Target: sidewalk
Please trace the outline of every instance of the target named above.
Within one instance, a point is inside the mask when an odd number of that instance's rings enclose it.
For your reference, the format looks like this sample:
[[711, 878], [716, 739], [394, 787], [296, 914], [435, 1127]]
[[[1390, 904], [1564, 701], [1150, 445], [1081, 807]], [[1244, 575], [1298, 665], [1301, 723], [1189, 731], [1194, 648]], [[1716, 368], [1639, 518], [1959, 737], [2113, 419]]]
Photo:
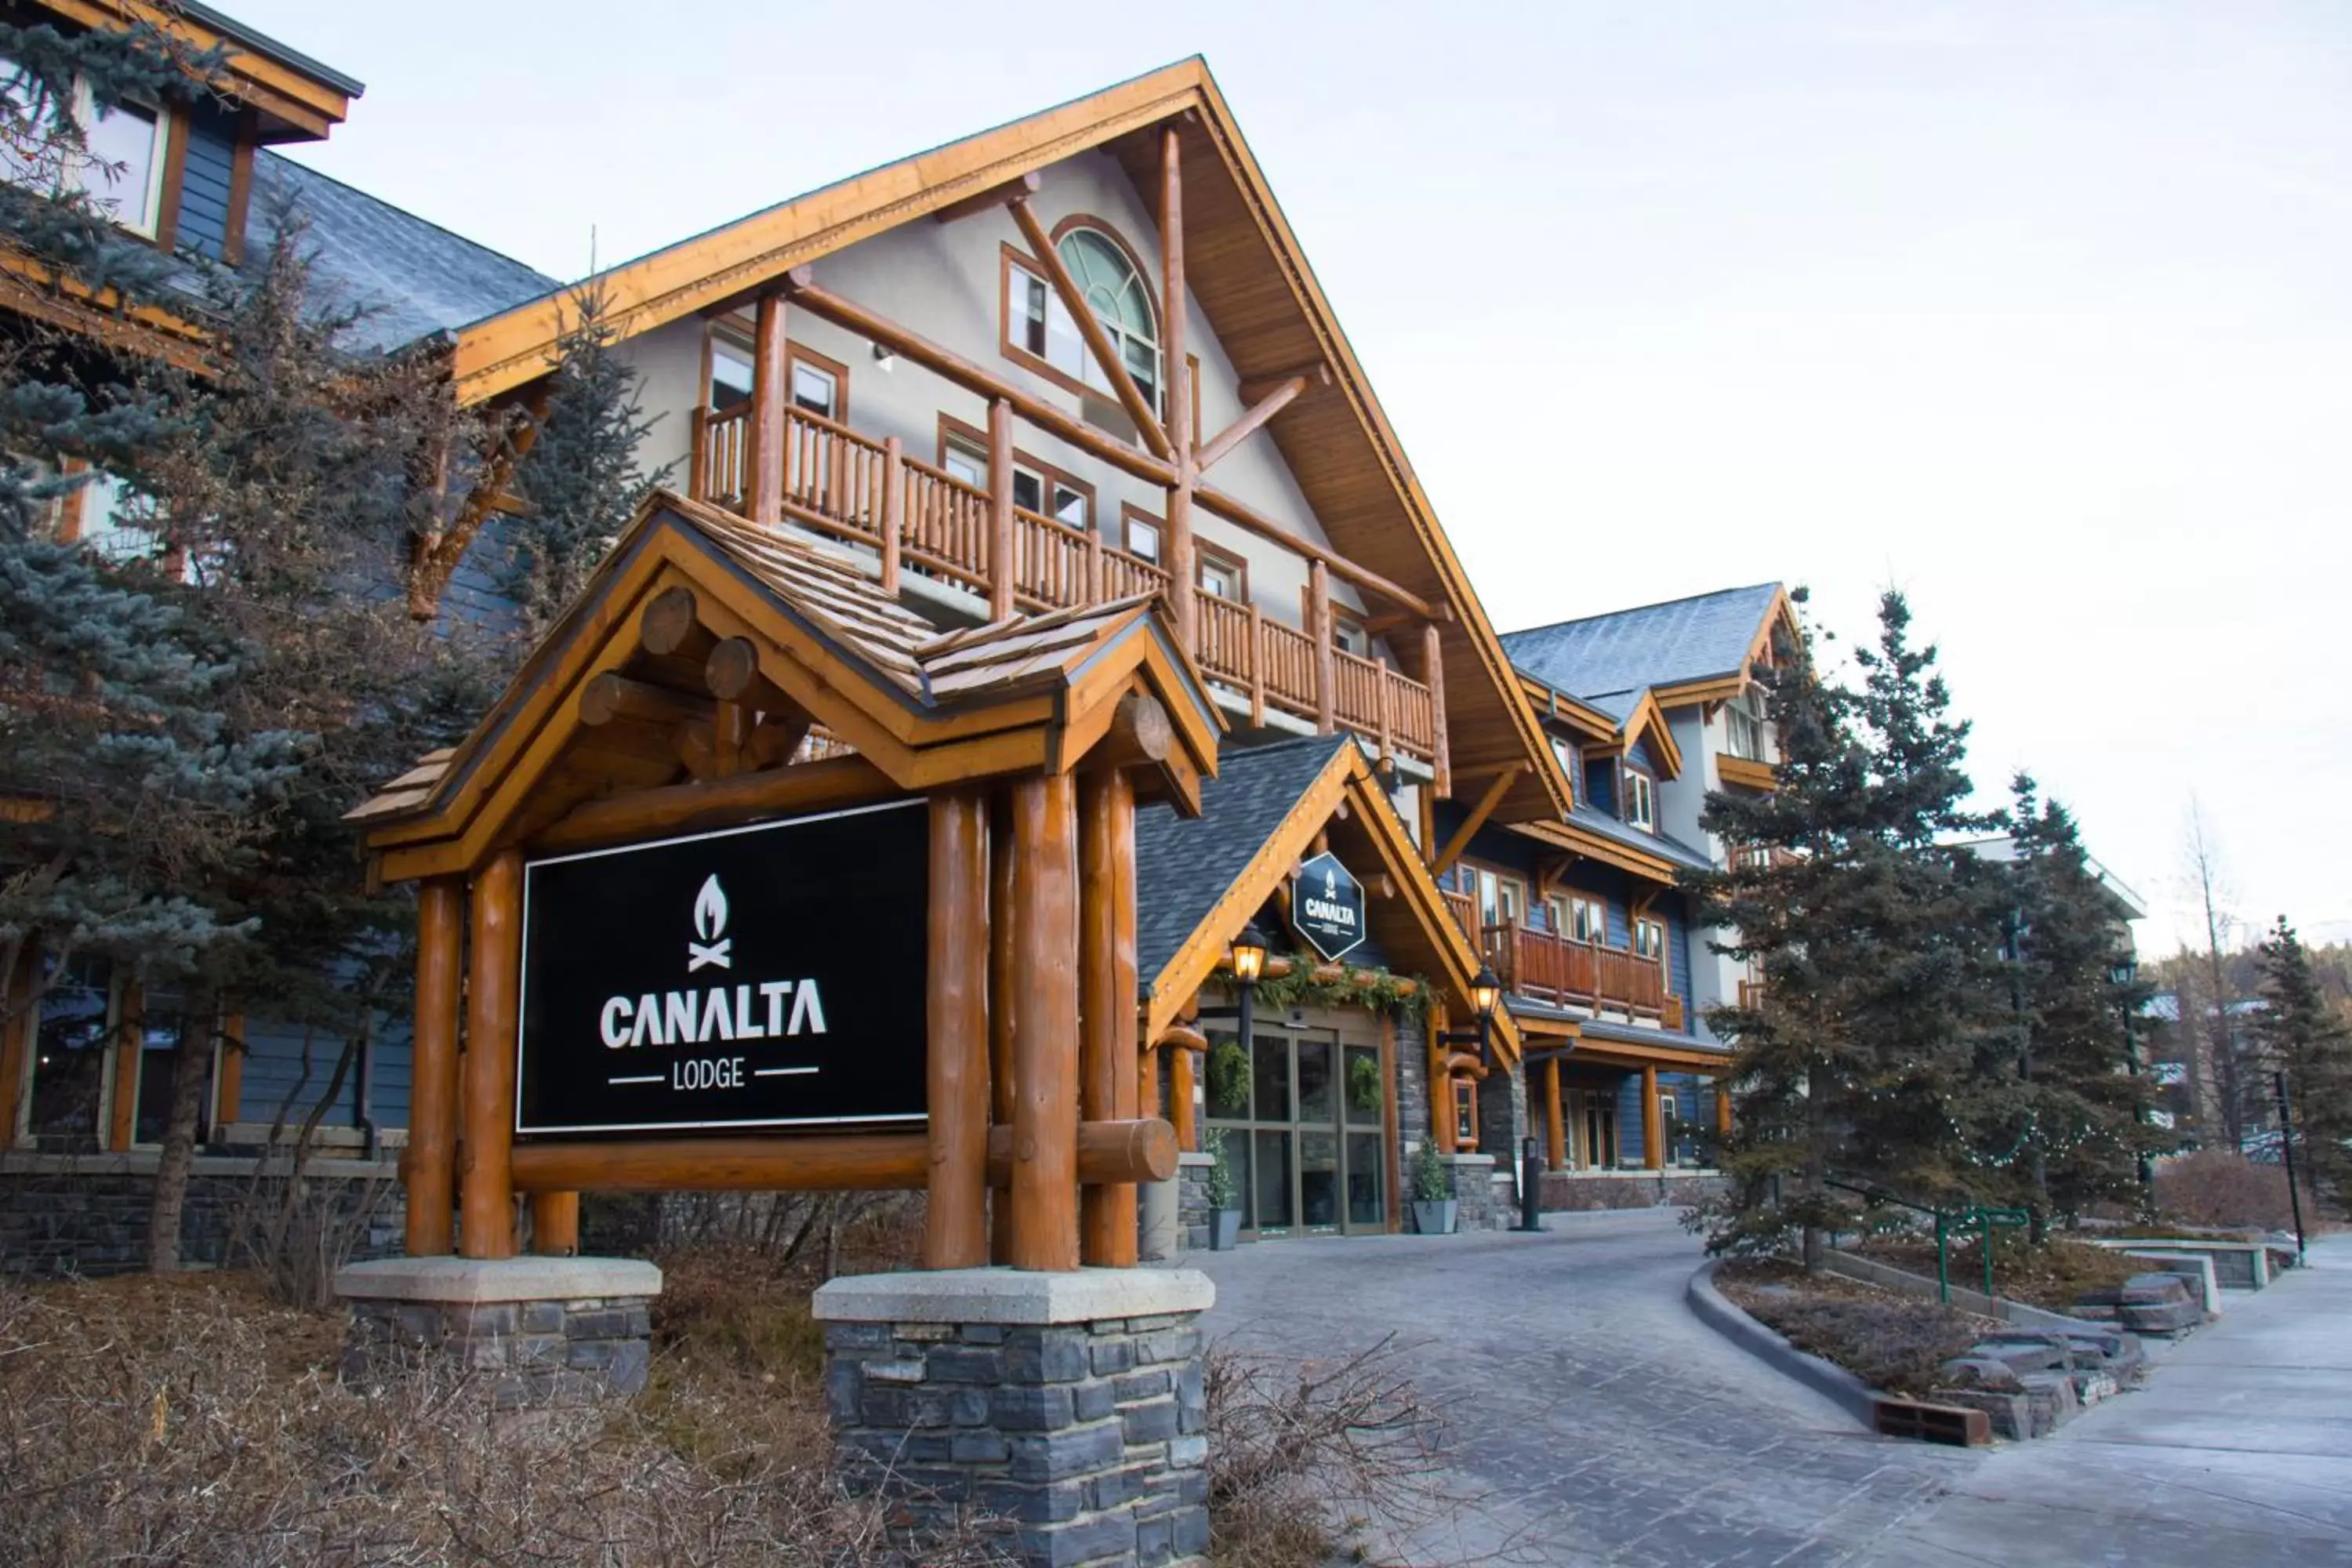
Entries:
[[2190, 1568], [2342, 1561], [2352, 1554], [2352, 1234], [2313, 1243], [2308, 1263], [2257, 1294], [2232, 1293], [2221, 1321], [2159, 1355], [2147, 1386], [2087, 1412], [2051, 1439], [2005, 1448], [1881, 1537], [1858, 1562], [1892, 1568], [2122, 1563], [2139, 1568]]

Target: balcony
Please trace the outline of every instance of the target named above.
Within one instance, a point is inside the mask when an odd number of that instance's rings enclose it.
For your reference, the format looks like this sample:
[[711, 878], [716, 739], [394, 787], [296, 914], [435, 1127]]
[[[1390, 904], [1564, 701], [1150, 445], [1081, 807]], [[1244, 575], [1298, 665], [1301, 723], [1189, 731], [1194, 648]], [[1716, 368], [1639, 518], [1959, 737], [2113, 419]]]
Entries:
[[1621, 948], [1578, 942], [1516, 921], [1480, 926], [1475, 902], [1469, 896], [1448, 889], [1444, 895], [1459, 925], [1473, 937], [1509, 994], [1559, 1006], [1621, 1014], [1677, 1031], [1685, 1026], [1682, 999], [1667, 987], [1664, 963]]
[[[1011, 603], [1021, 613], [1040, 614], [1167, 591], [1171, 575], [1160, 563], [1106, 543], [1100, 534], [1017, 506], [1012, 509], [1008, 561], [1002, 562], [991, 494], [903, 451], [897, 438], [877, 442], [826, 417], [795, 407], [785, 410], [782, 516], [791, 523], [875, 553], [883, 584], [895, 590], [906, 575], [926, 578], [994, 604], [1000, 570], [1010, 572]], [[1357, 656], [1264, 615], [1262, 608], [1201, 593], [1195, 599], [1194, 657], [1205, 674], [1248, 704], [1251, 723], [1263, 726], [1274, 711], [1327, 731], [1344, 727], [1375, 742], [1382, 757], [1402, 753], [1434, 767], [1443, 745], [1433, 688], [1377, 659]], [[691, 475], [694, 497], [747, 512], [750, 407], [696, 416]]]

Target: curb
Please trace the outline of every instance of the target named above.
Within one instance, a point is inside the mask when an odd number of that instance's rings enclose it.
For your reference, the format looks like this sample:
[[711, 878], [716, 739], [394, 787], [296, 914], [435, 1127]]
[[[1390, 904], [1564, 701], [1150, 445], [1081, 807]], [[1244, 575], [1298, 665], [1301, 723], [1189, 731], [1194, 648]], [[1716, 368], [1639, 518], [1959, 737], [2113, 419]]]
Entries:
[[1692, 1274], [1685, 1289], [1686, 1301], [1695, 1314], [1704, 1322], [1780, 1373], [1809, 1386], [1834, 1402], [1867, 1431], [1875, 1431], [1875, 1407], [1878, 1396], [1855, 1375], [1818, 1356], [1805, 1352], [1729, 1301], [1711, 1282], [1720, 1262], [1711, 1259]]

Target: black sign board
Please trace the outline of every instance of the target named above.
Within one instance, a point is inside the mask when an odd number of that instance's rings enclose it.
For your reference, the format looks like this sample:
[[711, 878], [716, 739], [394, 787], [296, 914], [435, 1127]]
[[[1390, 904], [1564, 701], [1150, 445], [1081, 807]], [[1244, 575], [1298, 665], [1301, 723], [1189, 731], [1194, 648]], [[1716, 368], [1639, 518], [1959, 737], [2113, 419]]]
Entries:
[[518, 1135], [692, 1131], [919, 1121], [926, 1116], [928, 825], [924, 802], [915, 800], [527, 863], [524, 882], [517, 1126]]
[[1325, 852], [1304, 862], [1293, 884], [1290, 909], [1292, 923], [1301, 937], [1328, 961], [1339, 961], [1366, 940], [1366, 899], [1362, 886], [1332, 854]]

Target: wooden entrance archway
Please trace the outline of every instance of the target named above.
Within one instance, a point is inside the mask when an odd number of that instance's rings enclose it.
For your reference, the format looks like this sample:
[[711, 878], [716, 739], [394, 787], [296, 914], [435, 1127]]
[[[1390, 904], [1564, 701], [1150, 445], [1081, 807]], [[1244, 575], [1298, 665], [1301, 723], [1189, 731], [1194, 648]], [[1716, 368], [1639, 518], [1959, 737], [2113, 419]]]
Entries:
[[[922, 1188], [929, 1194], [923, 1258], [931, 1268], [996, 1262], [1046, 1270], [1135, 1261], [1134, 1182], [1173, 1173], [1173, 1130], [1138, 1115], [1133, 825], [1139, 797], [1195, 813], [1223, 726], [1155, 599], [940, 634], [848, 565], [712, 509], [658, 493], [465, 743], [428, 758], [350, 816], [364, 829], [373, 879], [420, 884], [412, 1139], [405, 1163], [408, 1252], [499, 1258], [516, 1252], [515, 1194], [529, 1194], [541, 1251], [574, 1247], [580, 1190]], [[521, 879], [527, 858], [918, 796], [929, 801], [925, 1131], [516, 1142]], [[811, 761], [805, 742], [820, 724], [843, 752]]]

